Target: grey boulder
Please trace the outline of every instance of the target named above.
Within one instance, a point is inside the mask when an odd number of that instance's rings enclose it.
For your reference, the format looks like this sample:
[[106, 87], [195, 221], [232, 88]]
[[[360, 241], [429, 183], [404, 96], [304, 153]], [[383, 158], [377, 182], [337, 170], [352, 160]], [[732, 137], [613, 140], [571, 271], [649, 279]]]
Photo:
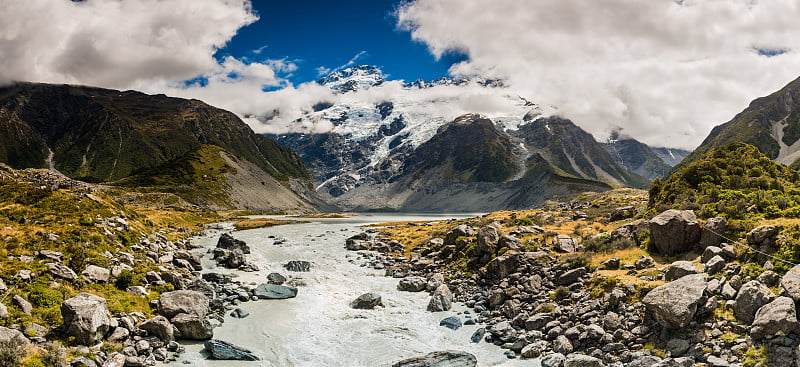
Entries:
[[190, 290], [180, 290], [178, 291], [168, 292], [161, 294], [159, 304], [159, 313], [164, 316], [170, 319], [176, 315], [183, 313], [190, 314], [203, 318], [209, 313], [209, 300], [203, 293]]
[[174, 316], [171, 320], [177, 331], [176, 338], [192, 340], [206, 340], [213, 337], [213, 329], [209, 321], [204, 318], [198, 317], [197, 315], [184, 313]]
[[446, 284], [439, 285], [434, 291], [427, 307], [427, 310], [433, 312], [437, 312], [450, 310], [452, 306], [453, 295]]
[[656, 216], [649, 221], [651, 233], [651, 243], [659, 253], [669, 256], [673, 256], [688, 251], [700, 240], [701, 230], [699, 223], [693, 211], [689, 210], [680, 210], [670, 209]]
[[791, 298], [793, 298], [796, 302], [800, 302], [800, 265], [796, 265], [787, 272], [781, 279], [781, 284], [787, 292]]
[[148, 332], [148, 334], [158, 337], [161, 340], [166, 343], [170, 342], [174, 340], [174, 331], [173, 326], [166, 317], [162, 316], [157, 316], [142, 323], [139, 328]]
[[706, 282], [707, 274], [691, 274], [666, 284], [657, 287], [649, 292], [642, 300], [648, 311], [652, 312], [656, 320], [663, 326], [669, 329], [677, 329], [686, 326], [693, 318], [699, 306], [705, 304], [706, 298], [704, 294], [707, 286]]
[[64, 333], [68, 336], [74, 337], [76, 342], [85, 345], [93, 345], [102, 340], [111, 329], [112, 321], [105, 299], [101, 297], [88, 293], [83, 292], [63, 302], [60, 308], [64, 322]]
[[383, 306], [382, 302], [382, 298], [379, 294], [375, 293], [367, 293], [361, 295], [351, 302], [350, 306], [355, 309], [373, 309], [378, 306]]
[[698, 273], [693, 263], [689, 261], [676, 261], [669, 265], [666, 270], [664, 274], [664, 280], [671, 281], [680, 278], [684, 276]]
[[764, 339], [771, 338], [777, 335], [787, 335], [798, 330], [797, 315], [795, 303], [790, 297], [779, 297], [778, 298], [762, 307], [756, 312], [750, 333], [750, 336], [754, 339]]
[[425, 290], [427, 285], [427, 282], [425, 278], [418, 276], [410, 276], [400, 280], [397, 287], [398, 291], [419, 292]]
[[605, 367], [605, 364], [600, 359], [593, 357], [585, 355], [579, 354], [570, 354], [567, 355], [564, 363], [564, 367]]
[[740, 289], [735, 299], [734, 308], [734, 316], [748, 325], [752, 323], [755, 317], [756, 312], [763, 306], [773, 301], [776, 297], [771, 290], [765, 285], [759, 281], [753, 280], [743, 285]]

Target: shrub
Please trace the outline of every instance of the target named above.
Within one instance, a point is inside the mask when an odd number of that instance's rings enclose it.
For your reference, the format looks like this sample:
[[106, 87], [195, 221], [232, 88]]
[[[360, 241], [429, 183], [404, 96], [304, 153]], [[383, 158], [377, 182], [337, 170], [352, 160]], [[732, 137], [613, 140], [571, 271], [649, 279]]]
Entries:
[[590, 298], [599, 298], [609, 292], [613, 289], [619, 284], [619, 280], [614, 277], [595, 277], [588, 282], [588, 286], [590, 290]]
[[20, 366], [22, 357], [26, 354], [23, 348], [23, 342], [17, 338], [9, 340], [0, 340], [0, 367], [16, 367]]
[[577, 253], [575, 254], [568, 254], [561, 257], [562, 261], [566, 264], [569, 269], [576, 269], [581, 267], [585, 267], [588, 269], [591, 267], [592, 255], [588, 253]]
[[129, 287], [135, 285], [134, 276], [133, 272], [126, 270], [122, 270], [115, 280], [114, 285], [117, 289], [125, 291]]
[[54, 342], [50, 342], [45, 344], [43, 350], [40, 355], [41, 360], [45, 367], [61, 367], [67, 365], [66, 356], [66, 350], [64, 349], [58, 344]]
[[534, 225], [534, 224], [533, 220], [529, 217], [525, 217], [521, 218], [518, 218], [514, 220], [514, 224], [518, 226], [530, 226]]
[[79, 218], [79, 224], [83, 226], [91, 226], [93, 223], [93, 221], [91, 217], [84, 215]]
[[57, 290], [49, 288], [40, 284], [38, 284], [31, 287], [29, 291], [28, 299], [33, 305], [41, 307], [47, 307], [59, 305], [64, 301], [64, 297], [62, 293]]
[[563, 286], [558, 286], [554, 291], [551, 297], [552, 299], [557, 300], [562, 300], [567, 299], [570, 297], [571, 293], [569, 289]]

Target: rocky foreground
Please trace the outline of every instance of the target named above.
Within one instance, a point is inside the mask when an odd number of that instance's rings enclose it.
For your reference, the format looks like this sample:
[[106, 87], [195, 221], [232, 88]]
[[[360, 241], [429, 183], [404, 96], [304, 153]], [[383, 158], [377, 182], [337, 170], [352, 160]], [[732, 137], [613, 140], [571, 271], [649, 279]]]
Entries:
[[[409, 255], [401, 257], [389, 255], [404, 245], [372, 230], [347, 240], [346, 248], [362, 252], [369, 265], [388, 268], [387, 275], [398, 278], [398, 291], [427, 292], [432, 294], [427, 309], [432, 312], [448, 311], [455, 300], [473, 309], [474, 313], [445, 317], [440, 325], [458, 329], [463, 322], [484, 325], [471, 337], [474, 343], [495, 343], [510, 358], [538, 358], [545, 367], [598, 366], [800, 366], [800, 325], [797, 321], [796, 303], [800, 300], [800, 266], [796, 266], [781, 277], [768, 260], [757, 273], [746, 262], [747, 251], [738, 250], [717, 235], [725, 231], [725, 219], [713, 218], [701, 226], [691, 211], [669, 210], [649, 220], [637, 220], [618, 227], [609, 235], [616, 241], [627, 241], [636, 247], [645, 231], [650, 234], [649, 244], [662, 254], [683, 255], [683, 260], [659, 263], [651, 257], [643, 256], [625, 261], [613, 256], [595, 267], [591, 264], [577, 240], [565, 235], [553, 236], [550, 243], [537, 242], [533, 252], [525, 234], [546, 232], [540, 227], [494, 222], [479, 226], [454, 223], [446, 233], [437, 232]], [[458, 354], [441, 353], [400, 362], [395, 366], [474, 366], [475, 362]], [[751, 231], [736, 247], [768, 249], [775, 244], [778, 231], [775, 226], [761, 226]], [[466, 268], [455, 268], [453, 263], [467, 262]], [[412, 224], [423, 228], [431, 224]], [[376, 250], [384, 255], [365, 250]]]

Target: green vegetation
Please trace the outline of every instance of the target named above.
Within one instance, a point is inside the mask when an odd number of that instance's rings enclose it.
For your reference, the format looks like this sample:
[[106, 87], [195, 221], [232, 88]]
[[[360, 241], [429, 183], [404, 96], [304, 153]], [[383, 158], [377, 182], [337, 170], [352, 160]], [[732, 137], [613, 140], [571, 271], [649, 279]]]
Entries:
[[731, 219], [741, 219], [789, 217], [800, 217], [800, 188], [796, 183], [800, 178], [797, 172], [775, 162], [761, 153], [753, 146], [741, 142], [712, 150], [698, 160], [677, 171], [665, 182], [654, 182], [650, 190], [650, 213], [672, 208], [681, 209], [695, 209], [702, 218], [721, 216]]
[[748, 367], [764, 367], [768, 366], [769, 359], [768, 358], [768, 351], [766, 346], [751, 346], [743, 353], [742, 360], [743, 366]]

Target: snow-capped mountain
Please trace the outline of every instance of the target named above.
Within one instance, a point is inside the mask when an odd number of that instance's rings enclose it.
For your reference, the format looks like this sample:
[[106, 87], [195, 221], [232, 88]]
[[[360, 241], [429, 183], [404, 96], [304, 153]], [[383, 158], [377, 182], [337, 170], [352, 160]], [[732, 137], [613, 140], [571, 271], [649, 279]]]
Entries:
[[[568, 120], [550, 118], [557, 114], [556, 107], [537, 104], [516, 94], [500, 81], [477, 78], [442, 78], [432, 81], [406, 82], [388, 79], [377, 67], [361, 65], [333, 72], [317, 82], [337, 92], [335, 102], [321, 101], [297, 120], [299, 126], [319, 126], [327, 123], [332, 128], [326, 133], [298, 133], [271, 135], [281, 143], [298, 151], [312, 172], [319, 195], [347, 209], [427, 209], [406, 201], [390, 204], [369, 202], [369, 192], [402, 182], [406, 185], [412, 185], [408, 175], [421, 168], [406, 161], [424, 144], [432, 141], [456, 143], [451, 136], [476, 136], [471, 133], [453, 133], [453, 125], [458, 121], [489, 121], [504, 138], [484, 140], [480, 143], [492, 146], [511, 145], [499, 164], [515, 171], [495, 184], [519, 180], [529, 174], [532, 159], [538, 162], [535, 166], [542, 170], [542, 162], [553, 175], [584, 180], [597, 188], [646, 185], [647, 181], [616, 164], [590, 135]], [[434, 176], [439, 180], [468, 183], [463, 179], [487, 176], [466, 171], [490, 167], [481, 160], [481, 164], [467, 169], [458, 177], [452, 175]], [[484, 132], [496, 130], [487, 128], [484, 122], [474, 127]], [[432, 147], [428, 144], [426, 152], [449, 149], [449, 147]], [[450, 137], [431, 140], [449, 130]], [[483, 210], [488, 206], [473, 206], [465, 209]], [[530, 198], [523, 205], [533, 205]], [[431, 182], [430, 178], [426, 184], [431, 191]], [[451, 156], [454, 162], [463, 162]], [[521, 190], [515, 185], [511, 190]], [[424, 167], [432, 167], [429, 161]], [[472, 163], [480, 160], [468, 159]]]

